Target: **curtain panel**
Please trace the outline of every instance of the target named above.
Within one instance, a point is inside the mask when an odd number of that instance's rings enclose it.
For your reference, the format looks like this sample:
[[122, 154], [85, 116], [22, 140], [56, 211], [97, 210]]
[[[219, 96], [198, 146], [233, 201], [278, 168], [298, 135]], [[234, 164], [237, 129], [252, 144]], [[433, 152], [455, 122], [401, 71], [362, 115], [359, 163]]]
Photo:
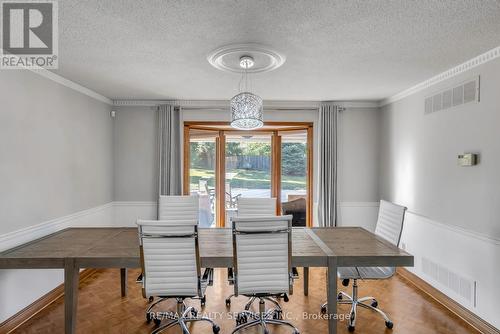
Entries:
[[159, 105], [157, 109], [158, 117], [158, 142], [159, 154], [158, 158], [159, 162], [159, 195], [181, 195], [181, 161], [180, 128], [180, 110], [173, 105], [165, 104], [167, 105]]
[[325, 227], [332, 227], [337, 225], [337, 136], [338, 114], [341, 108], [334, 104], [326, 103], [321, 105], [319, 112], [319, 185], [318, 211], [319, 225]]

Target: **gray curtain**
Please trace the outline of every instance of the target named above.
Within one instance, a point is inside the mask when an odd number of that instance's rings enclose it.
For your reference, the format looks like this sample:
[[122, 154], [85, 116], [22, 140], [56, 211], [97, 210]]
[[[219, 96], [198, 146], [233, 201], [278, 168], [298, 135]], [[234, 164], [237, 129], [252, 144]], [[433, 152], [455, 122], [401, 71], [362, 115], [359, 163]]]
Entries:
[[159, 105], [157, 110], [158, 114], [159, 164], [159, 195], [181, 195], [181, 166], [180, 123], [180, 110], [174, 106], [166, 104], [167, 105]]
[[329, 227], [336, 226], [337, 222], [337, 131], [338, 115], [340, 107], [330, 103], [325, 103], [320, 106], [319, 115], [319, 186], [318, 211], [319, 225], [325, 227]]

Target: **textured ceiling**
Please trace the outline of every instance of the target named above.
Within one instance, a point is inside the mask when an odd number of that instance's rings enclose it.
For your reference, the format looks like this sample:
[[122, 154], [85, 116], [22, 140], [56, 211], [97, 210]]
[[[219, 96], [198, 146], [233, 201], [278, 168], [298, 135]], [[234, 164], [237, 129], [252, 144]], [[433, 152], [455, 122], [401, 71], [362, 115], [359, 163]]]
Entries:
[[369, 100], [385, 98], [488, 50], [500, 45], [500, 0], [483, 0], [355, 1], [225, 0], [202, 1], [126, 0], [59, 0], [59, 74], [110, 98], [157, 99], [227, 99], [235, 94], [239, 79], [239, 74], [222, 72], [211, 67], [205, 56], [215, 48], [231, 43], [259, 43], [267, 45], [285, 54], [288, 60], [281, 68], [269, 73], [255, 74], [252, 79], [254, 90], [265, 99], [284, 100]]

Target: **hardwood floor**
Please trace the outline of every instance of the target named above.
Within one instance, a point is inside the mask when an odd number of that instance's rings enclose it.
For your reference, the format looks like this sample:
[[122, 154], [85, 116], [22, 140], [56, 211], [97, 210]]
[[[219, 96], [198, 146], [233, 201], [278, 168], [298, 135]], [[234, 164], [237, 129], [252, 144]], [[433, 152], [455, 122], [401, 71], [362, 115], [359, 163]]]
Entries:
[[[448, 334], [479, 333], [465, 322], [415, 288], [403, 278], [398, 275], [388, 280], [360, 282], [360, 296], [371, 295], [377, 297], [380, 306], [395, 323], [392, 331], [387, 329], [381, 317], [368, 310], [359, 310], [355, 333], [394, 333], [422, 334], [437, 333]], [[152, 324], [146, 324], [143, 314], [148, 302], [141, 297], [140, 285], [134, 282], [140, 271], [131, 269], [128, 278], [129, 293], [127, 297], [120, 298], [120, 270], [99, 270], [81, 285], [78, 306], [77, 333], [148, 333], [154, 328]], [[325, 285], [325, 271], [311, 267], [309, 297], [303, 295], [302, 283], [300, 279], [295, 282], [294, 292], [288, 303], [281, 304], [295, 326], [299, 328], [303, 334], [327, 333], [327, 320], [314, 318], [320, 317], [320, 304], [326, 300]], [[225, 299], [232, 291], [232, 287], [226, 284], [226, 270], [216, 270], [214, 286], [207, 289], [207, 304], [203, 312], [215, 319], [222, 329], [220, 333], [231, 333], [235, 323], [230, 317], [231, 313], [242, 310], [246, 297], [235, 298], [229, 310], [225, 306]], [[63, 318], [63, 300], [59, 299], [19, 328], [15, 333], [63, 333], [64, 329]], [[212, 333], [210, 326], [202, 323], [197, 323], [191, 326], [191, 333]], [[345, 320], [338, 323], [338, 333], [348, 333]], [[287, 328], [271, 327], [272, 333], [291, 333]], [[341, 305], [338, 313], [348, 314], [349, 310], [347, 306]], [[175, 305], [167, 300], [161, 309], [169, 309]], [[178, 327], [162, 333], [170, 334], [182, 332]], [[187, 301], [191, 305], [199, 309], [199, 301]], [[259, 333], [255, 329], [241, 333]], [[309, 318], [303, 317], [304, 311]]]

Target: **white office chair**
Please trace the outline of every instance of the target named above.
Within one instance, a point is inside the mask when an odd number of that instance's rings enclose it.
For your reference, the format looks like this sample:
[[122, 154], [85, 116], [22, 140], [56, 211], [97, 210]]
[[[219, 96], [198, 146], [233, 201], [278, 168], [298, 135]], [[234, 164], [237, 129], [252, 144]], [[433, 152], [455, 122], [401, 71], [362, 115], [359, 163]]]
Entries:
[[289, 322], [282, 320], [282, 309], [278, 304], [272, 309], [266, 310], [265, 301], [273, 297], [292, 293], [293, 281], [291, 263], [291, 244], [292, 216], [272, 216], [270, 217], [260, 217], [234, 218], [232, 223], [234, 274], [234, 291], [236, 296], [241, 295], [258, 298], [259, 302], [259, 312], [252, 312], [245, 310], [236, 316], [236, 327], [232, 333], [255, 326], [261, 326], [265, 334], [269, 333], [267, 324], [285, 325], [292, 328], [294, 334], [299, 334], [298, 330]]
[[252, 216], [250, 217], [259, 216], [277, 216], [276, 207], [276, 198], [249, 198], [241, 197], [237, 199], [237, 213], [238, 217], [245, 217]]
[[196, 221], [192, 224], [161, 221], [152, 221], [138, 220], [137, 223], [139, 232], [140, 244], [141, 266], [144, 274], [142, 282], [143, 294], [146, 298], [150, 297], [173, 298], [177, 299], [177, 308], [175, 312], [150, 312], [150, 318], [154, 319], [157, 325], [161, 325], [161, 320], [165, 319], [170, 321], [151, 332], [155, 334], [176, 325], [180, 326], [184, 334], [190, 334], [186, 323], [197, 321], [206, 321], [210, 323], [215, 334], [221, 330], [210, 318], [198, 316], [197, 310], [192, 307], [187, 307], [183, 301], [187, 298], [204, 297], [206, 288], [210, 283], [210, 274], [205, 273], [202, 278], [200, 265], [198, 235]]
[[[276, 216], [276, 198], [248, 198], [239, 197], [237, 200], [237, 217], [263, 217]], [[225, 303], [228, 308], [231, 303], [231, 299], [236, 295], [232, 294], [226, 298]], [[256, 299], [257, 298], [251, 298], [247, 304], [246, 303], [245, 309], [248, 310]], [[233, 269], [229, 267], [228, 272], [228, 280], [232, 282], [233, 273]], [[232, 226], [232, 222], [230, 220], [229, 225]]]
[[[171, 222], [180, 224], [197, 225], [199, 221], [199, 198], [197, 195], [187, 196], [180, 196], [160, 195], [158, 203], [158, 222]], [[168, 299], [167, 297], [157, 299], [154, 303], [154, 296], [149, 298], [150, 303], [151, 303], [146, 311], [146, 321], [149, 322], [153, 319], [150, 318], [151, 311], [156, 305]], [[200, 298], [201, 306], [205, 306], [206, 302], [205, 296]], [[136, 281], [141, 284], [144, 275], [141, 273]], [[151, 221], [149, 222], [153, 223], [156, 221]]]
[[[378, 313], [384, 318], [387, 328], [393, 328], [393, 323], [383, 311], [377, 308], [378, 304], [377, 300], [373, 297], [368, 297], [358, 298], [358, 290], [357, 279], [371, 279], [375, 280], [382, 279], [386, 279], [392, 277], [396, 271], [394, 267], [339, 267], [337, 276], [341, 279], [344, 286], [348, 286], [349, 280], [353, 279], [353, 286], [352, 297], [342, 291], [337, 295], [338, 303], [351, 305], [350, 317], [348, 327], [349, 331], [354, 332], [357, 313], [357, 306], [372, 310]], [[375, 234], [398, 247], [401, 236], [406, 207], [400, 206], [387, 201], [381, 200]], [[326, 313], [328, 304], [324, 303], [321, 308], [322, 313]], [[369, 304], [364, 304], [368, 301], [372, 302]]]
[[198, 195], [184, 196], [170, 196], [163, 195], [159, 196], [158, 209], [158, 220], [172, 221], [179, 220], [192, 220], [199, 221], [199, 199]]

